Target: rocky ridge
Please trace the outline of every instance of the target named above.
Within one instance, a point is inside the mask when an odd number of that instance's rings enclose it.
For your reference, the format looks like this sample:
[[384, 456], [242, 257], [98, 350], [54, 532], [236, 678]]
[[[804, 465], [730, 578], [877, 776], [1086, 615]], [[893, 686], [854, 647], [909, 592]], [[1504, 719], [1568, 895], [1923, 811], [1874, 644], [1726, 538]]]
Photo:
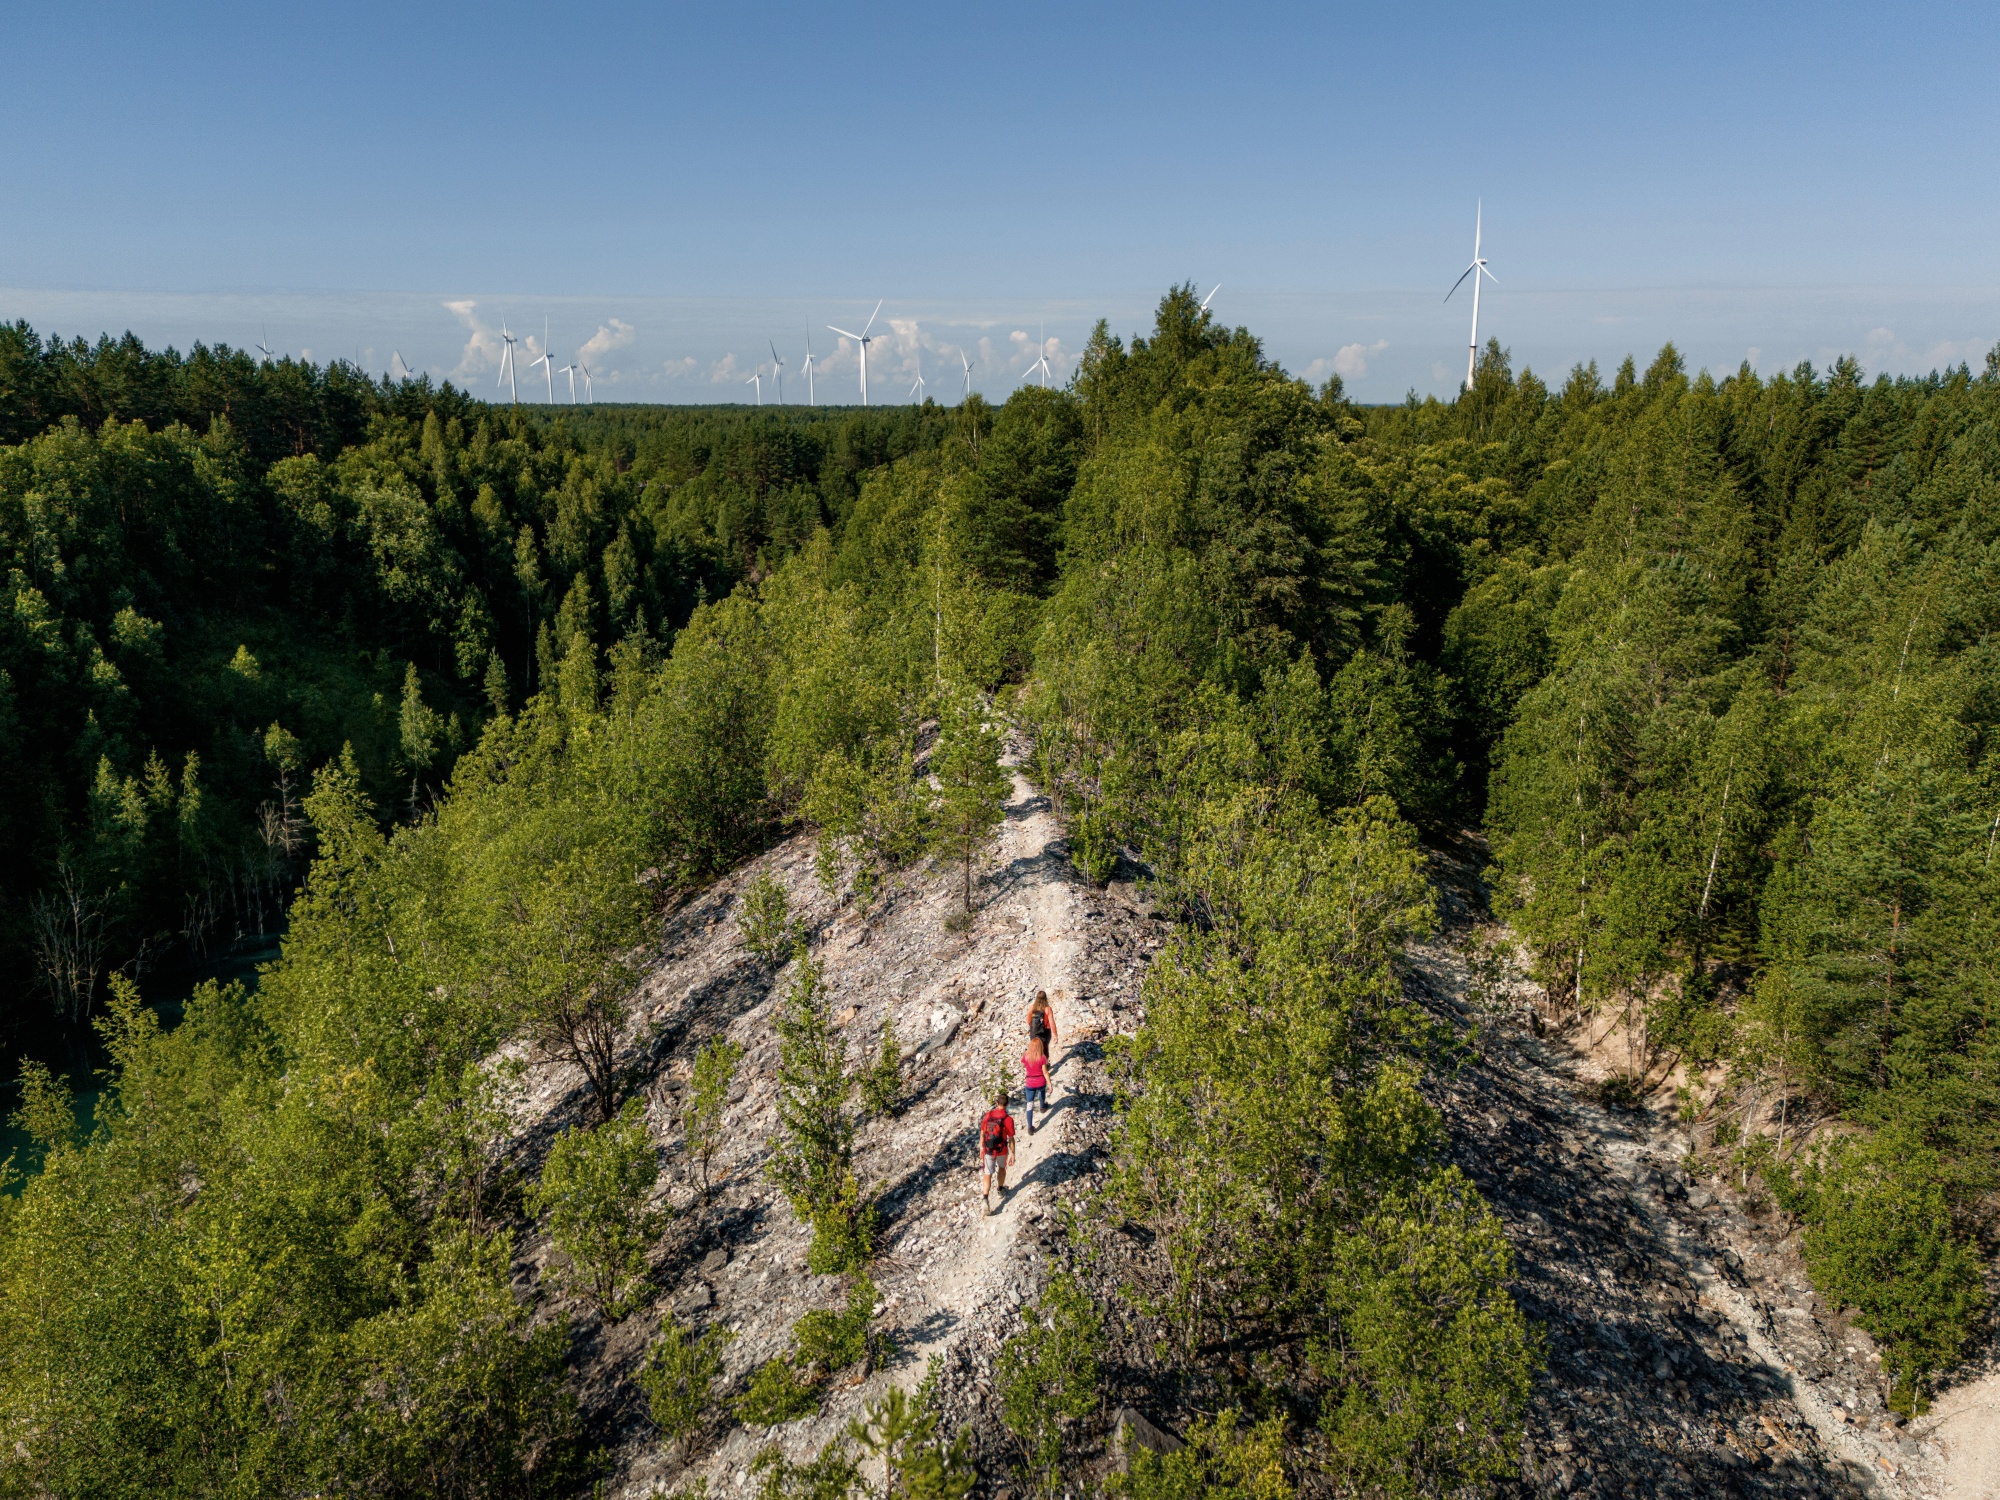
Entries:
[[[612, 1460], [605, 1495], [631, 1498], [669, 1492], [704, 1476], [715, 1496], [750, 1492], [749, 1463], [770, 1442], [796, 1460], [811, 1455], [891, 1380], [913, 1389], [935, 1355], [946, 1370], [943, 1408], [953, 1424], [976, 1420], [994, 1354], [1040, 1286], [1060, 1198], [1080, 1192], [1099, 1165], [1108, 1100], [1099, 1065], [1103, 1036], [1132, 1027], [1142, 966], [1166, 934], [1127, 881], [1096, 891], [1076, 875], [1046, 801], [1017, 776], [995, 854], [976, 886], [978, 911], [964, 932], [946, 928], [959, 899], [955, 880], [918, 871], [891, 882], [870, 906], [829, 896], [814, 875], [812, 840], [797, 836], [752, 861], [675, 912], [663, 925], [658, 956], [635, 1000], [626, 1046], [666, 1160], [657, 1202], [674, 1213], [657, 1255], [649, 1304], [612, 1325], [575, 1314], [582, 1415]], [[766, 1430], [718, 1423], [683, 1452], [652, 1431], [634, 1378], [667, 1308], [698, 1326], [719, 1319], [733, 1329], [722, 1386], [733, 1394], [756, 1366], [788, 1348], [791, 1325], [807, 1310], [840, 1306], [841, 1280], [805, 1271], [808, 1232], [762, 1172], [776, 1124], [777, 1039], [771, 1022], [796, 970], [763, 962], [745, 950], [737, 922], [740, 896], [765, 873], [782, 885], [807, 932], [855, 1067], [873, 1058], [884, 1020], [892, 1020], [909, 1056], [901, 1113], [863, 1126], [857, 1142], [857, 1173], [880, 1207], [877, 1326], [895, 1351], [880, 1369], [829, 1392], [820, 1415]], [[982, 1082], [998, 1067], [1019, 1090], [1027, 1004], [1038, 987], [1052, 996], [1060, 1028], [1047, 1122], [1028, 1137], [1016, 1103], [1019, 1161], [991, 1217], [978, 1194], [976, 1126]], [[715, 1034], [727, 1034], [746, 1049], [727, 1112], [713, 1198], [704, 1205], [675, 1121], [694, 1053]], [[557, 1129], [582, 1117], [581, 1079], [564, 1068], [535, 1069], [521, 1111], [517, 1155], [532, 1164]], [[527, 1240], [519, 1266], [524, 1283], [552, 1253], [545, 1239]]]
[[[1138, 1026], [1140, 979], [1168, 931], [1129, 880], [1096, 890], [1076, 876], [1048, 805], [1018, 774], [997, 851], [978, 885], [978, 913], [965, 931], [948, 931], [956, 882], [912, 871], [865, 908], [820, 888], [807, 837], [783, 842], [672, 914], [634, 1008], [627, 1044], [667, 1160], [658, 1201], [675, 1212], [654, 1264], [652, 1300], [617, 1324], [576, 1324], [583, 1415], [612, 1460], [605, 1495], [636, 1500], [707, 1479], [711, 1495], [749, 1494], [751, 1460], [770, 1442], [796, 1460], [813, 1454], [890, 1381], [913, 1389], [935, 1358], [947, 1426], [968, 1428], [990, 1486], [1002, 1489], [1009, 1447], [990, 1402], [993, 1360], [1055, 1263], [1075, 1263], [1058, 1225], [1061, 1206], [1088, 1192], [1105, 1156], [1111, 1115], [1102, 1041]], [[1517, 1250], [1517, 1297], [1548, 1338], [1549, 1368], [1533, 1399], [1517, 1494], [1968, 1497], [1937, 1419], [1901, 1424], [1890, 1415], [1872, 1341], [1815, 1301], [1784, 1225], [1728, 1183], [1685, 1176], [1689, 1138], [1662, 1099], [1614, 1110], [1598, 1102], [1606, 1071], [1576, 1034], [1543, 1035], [1538, 995], [1468, 863], [1440, 856], [1441, 932], [1408, 956], [1407, 992], [1460, 1039], [1463, 1058], [1431, 1086], [1451, 1133], [1451, 1153], [1494, 1203]], [[634, 1377], [664, 1311], [733, 1328], [723, 1385], [733, 1394], [757, 1365], [782, 1352], [801, 1313], [840, 1304], [840, 1281], [805, 1272], [807, 1233], [762, 1173], [775, 1120], [776, 1041], [771, 1014], [795, 975], [746, 951], [737, 924], [739, 897], [766, 872], [784, 886], [809, 933], [855, 1065], [866, 1063], [891, 1018], [909, 1054], [902, 1112], [862, 1129], [856, 1165], [881, 1206], [878, 1323], [893, 1351], [881, 1367], [828, 1392], [821, 1414], [766, 1431], [718, 1421], [685, 1452], [651, 1430]], [[1026, 1002], [1041, 987], [1056, 1001], [1061, 1027], [1048, 1121], [1022, 1148], [1009, 1193], [990, 1218], [978, 1196], [976, 1130], [982, 1082], [999, 1066], [1018, 1084]], [[673, 1122], [695, 1050], [719, 1032], [745, 1047], [712, 1200], [703, 1204]], [[1106, 1404], [1177, 1428], [1188, 1388], [1157, 1363], [1152, 1329], [1130, 1314], [1111, 1319]], [[516, 1151], [530, 1163], [582, 1108], [581, 1080], [554, 1069], [534, 1073]], [[1104, 1294], [1146, 1260], [1139, 1241], [1099, 1246], [1090, 1275]], [[1079, 1477], [1109, 1461], [1110, 1420], [1077, 1435]], [[536, 1274], [550, 1247], [532, 1238], [522, 1247], [522, 1281]]]

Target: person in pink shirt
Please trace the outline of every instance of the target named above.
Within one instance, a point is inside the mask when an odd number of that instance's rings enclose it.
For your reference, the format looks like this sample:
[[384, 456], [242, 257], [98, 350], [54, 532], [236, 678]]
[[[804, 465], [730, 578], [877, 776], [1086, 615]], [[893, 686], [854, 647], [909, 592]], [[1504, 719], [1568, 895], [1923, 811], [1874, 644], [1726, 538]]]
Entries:
[[1025, 1075], [1026, 1127], [1031, 1136], [1035, 1130], [1035, 1112], [1038, 1105], [1043, 1107], [1046, 1118], [1047, 1062], [1047, 1047], [1040, 1036], [1030, 1038], [1027, 1052], [1022, 1059]]

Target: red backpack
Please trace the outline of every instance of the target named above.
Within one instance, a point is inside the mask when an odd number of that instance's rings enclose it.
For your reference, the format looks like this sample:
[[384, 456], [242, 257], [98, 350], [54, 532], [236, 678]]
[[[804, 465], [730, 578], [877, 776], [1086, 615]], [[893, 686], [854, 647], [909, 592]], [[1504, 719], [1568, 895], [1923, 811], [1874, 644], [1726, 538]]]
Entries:
[[1007, 1110], [1001, 1106], [996, 1106], [983, 1117], [981, 1124], [982, 1151], [987, 1155], [1003, 1155], [1007, 1149], [1006, 1138], [1006, 1126], [1011, 1121]]

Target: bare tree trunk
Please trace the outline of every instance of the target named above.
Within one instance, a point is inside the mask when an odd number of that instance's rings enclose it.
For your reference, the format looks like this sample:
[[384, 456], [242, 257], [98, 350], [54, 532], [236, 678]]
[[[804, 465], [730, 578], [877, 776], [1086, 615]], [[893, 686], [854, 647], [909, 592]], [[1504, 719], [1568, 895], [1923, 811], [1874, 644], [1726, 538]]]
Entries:
[[108, 944], [106, 926], [112, 892], [90, 893], [67, 860], [58, 864], [58, 880], [54, 889], [36, 893], [30, 903], [30, 922], [37, 967], [59, 1017], [72, 1022], [84, 1020], [91, 1011]]

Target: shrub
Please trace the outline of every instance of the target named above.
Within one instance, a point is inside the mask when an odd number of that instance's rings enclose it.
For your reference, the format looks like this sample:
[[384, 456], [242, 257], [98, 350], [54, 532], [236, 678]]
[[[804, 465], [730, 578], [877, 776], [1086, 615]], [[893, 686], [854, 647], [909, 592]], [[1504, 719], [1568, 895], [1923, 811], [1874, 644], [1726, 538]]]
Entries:
[[790, 953], [797, 940], [796, 925], [790, 917], [788, 894], [766, 871], [760, 875], [743, 897], [739, 925], [745, 947], [758, 958], [769, 961]]
[[754, 1372], [746, 1389], [736, 1400], [734, 1408], [738, 1419], [751, 1426], [771, 1426], [816, 1413], [820, 1407], [817, 1388], [802, 1381], [790, 1358], [781, 1356], [765, 1363]]
[[688, 1152], [699, 1165], [704, 1201], [710, 1194], [712, 1161], [722, 1142], [721, 1120], [735, 1072], [744, 1052], [741, 1046], [720, 1035], [705, 1045], [697, 1055], [682, 1120]]
[[1103, 886], [1116, 868], [1119, 856], [1117, 843], [1110, 830], [1108, 817], [1100, 810], [1085, 811], [1075, 819], [1070, 836], [1072, 865], [1094, 885]]
[[884, 1019], [879, 1048], [875, 1062], [862, 1077], [861, 1084], [864, 1099], [871, 1113], [880, 1116], [893, 1115], [900, 1100], [903, 1084], [900, 1042], [896, 1032], [893, 1016]]
[[1404, 1194], [1389, 1194], [1357, 1233], [1344, 1236], [1327, 1277], [1326, 1307], [1339, 1327], [1338, 1340], [1315, 1349], [1315, 1361], [1335, 1385], [1323, 1402], [1321, 1424], [1337, 1478], [1364, 1492], [1401, 1496], [1455, 1493], [1514, 1472], [1529, 1391], [1540, 1364], [1539, 1346], [1505, 1288], [1514, 1266], [1503, 1228], [1467, 1178], [1451, 1167]]
[[1004, 1426], [1022, 1443], [1027, 1481], [1051, 1492], [1057, 1487], [1065, 1443], [1063, 1423], [1085, 1417], [1097, 1406], [1103, 1336], [1101, 1315], [1073, 1276], [1061, 1272], [1049, 1284], [1033, 1309], [1025, 1315], [1026, 1327], [1002, 1346], [994, 1378]]
[[803, 1464], [792, 1464], [775, 1445], [764, 1449], [753, 1463], [752, 1472], [757, 1479], [759, 1500], [846, 1500], [860, 1480], [858, 1468], [850, 1454], [837, 1441], [826, 1444], [815, 1457]]
[[883, 1466], [883, 1500], [964, 1500], [976, 1482], [977, 1473], [968, 1453], [966, 1436], [962, 1431], [948, 1447], [939, 1440], [930, 1380], [914, 1400], [896, 1385], [868, 1404], [861, 1417], [849, 1421], [848, 1436]]
[[664, 1215], [647, 1209], [647, 1201], [658, 1176], [657, 1157], [647, 1133], [640, 1102], [632, 1099], [613, 1121], [593, 1129], [572, 1128], [563, 1132], [552, 1147], [540, 1181], [526, 1194], [530, 1213], [546, 1217], [549, 1234], [569, 1264], [561, 1279], [608, 1317], [620, 1317], [633, 1306], [646, 1266], [646, 1252], [661, 1228]]
[[1283, 1469], [1282, 1420], [1275, 1416], [1238, 1433], [1238, 1413], [1232, 1410], [1196, 1422], [1189, 1430], [1184, 1447], [1163, 1456], [1138, 1448], [1131, 1453], [1129, 1472], [1108, 1476], [1108, 1493], [1132, 1500], [1292, 1500], [1294, 1491]]
[[686, 1438], [698, 1429], [712, 1405], [712, 1386], [722, 1370], [721, 1351], [735, 1336], [733, 1331], [716, 1323], [697, 1336], [670, 1314], [663, 1321], [660, 1333], [651, 1346], [637, 1381], [648, 1396], [650, 1415], [655, 1425], [671, 1439]]
[[832, 1022], [819, 964], [801, 949], [798, 976], [775, 1022], [780, 1041], [778, 1113], [781, 1141], [767, 1170], [787, 1195], [798, 1218], [813, 1225], [814, 1236], [807, 1263], [816, 1274], [835, 1274], [858, 1268], [873, 1251], [874, 1208], [863, 1199], [851, 1168], [855, 1123], [846, 1106], [855, 1081], [846, 1071], [843, 1043]]
[[841, 1311], [815, 1310], [804, 1314], [793, 1327], [794, 1362], [823, 1378], [868, 1359], [871, 1353], [868, 1326], [873, 1318], [877, 1289], [866, 1275], [858, 1276], [849, 1290], [846, 1306]]
[[1779, 1202], [1806, 1218], [1803, 1254], [1816, 1284], [1830, 1301], [1856, 1308], [1856, 1322], [1884, 1344], [1884, 1366], [1897, 1380], [1897, 1402], [1910, 1408], [1930, 1376], [1954, 1364], [1984, 1303], [1977, 1253], [1953, 1232], [1949, 1206], [1932, 1158], [1920, 1151], [1900, 1152], [1892, 1140], [1880, 1138], [1858, 1148], [1838, 1149], [1823, 1167], [1807, 1169], [1795, 1182], [1767, 1170]]

